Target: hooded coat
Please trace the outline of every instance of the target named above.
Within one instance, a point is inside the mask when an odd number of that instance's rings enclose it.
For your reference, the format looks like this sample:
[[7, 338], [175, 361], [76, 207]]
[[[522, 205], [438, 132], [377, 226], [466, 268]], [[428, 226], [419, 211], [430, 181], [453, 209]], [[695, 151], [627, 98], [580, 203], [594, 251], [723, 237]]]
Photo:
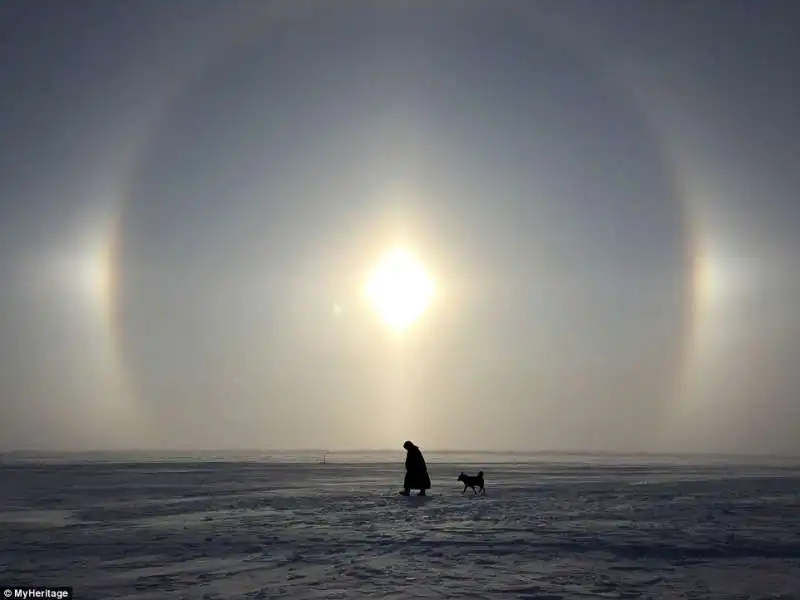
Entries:
[[405, 464], [406, 472], [404, 483], [404, 487], [407, 489], [427, 490], [431, 488], [431, 481], [429, 476], [424, 458], [419, 448], [411, 442], [405, 442], [404, 447], [407, 451]]

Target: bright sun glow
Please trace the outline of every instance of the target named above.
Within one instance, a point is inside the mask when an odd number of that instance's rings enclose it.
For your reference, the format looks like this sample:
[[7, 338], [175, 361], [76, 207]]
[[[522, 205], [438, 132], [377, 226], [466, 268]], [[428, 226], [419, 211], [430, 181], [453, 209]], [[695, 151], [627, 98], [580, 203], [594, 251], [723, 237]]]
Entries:
[[406, 250], [398, 249], [390, 253], [383, 259], [367, 282], [365, 290], [367, 296], [383, 320], [396, 331], [404, 330], [420, 317], [429, 305], [433, 295], [433, 282], [418, 262]]

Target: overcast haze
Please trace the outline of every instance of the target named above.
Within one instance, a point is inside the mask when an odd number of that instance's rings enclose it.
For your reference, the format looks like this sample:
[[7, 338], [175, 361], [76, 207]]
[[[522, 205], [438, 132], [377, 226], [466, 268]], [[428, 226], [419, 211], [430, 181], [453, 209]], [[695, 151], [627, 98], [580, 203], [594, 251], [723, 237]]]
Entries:
[[[4, 1], [0, 10], [0, 443], [1, 449], [201, 448], [398, 448], [409, 438], [428, 449], [800, 452], [800, 168], [800, 48], [795, 2], [302, 2]], [[434, 300], [420, 319], [400, 333], [383, 324], [362, 294], [366, 275], [381, 255], [398, 245], [410, 248], [435, 282]]]

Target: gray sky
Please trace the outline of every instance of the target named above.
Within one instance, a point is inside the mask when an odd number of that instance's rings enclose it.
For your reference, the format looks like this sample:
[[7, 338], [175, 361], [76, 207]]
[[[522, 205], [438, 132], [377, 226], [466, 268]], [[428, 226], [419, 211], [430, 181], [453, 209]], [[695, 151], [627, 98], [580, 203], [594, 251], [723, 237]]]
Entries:
[[[398, 448], [406, 438], [432, 449], [800, 452], [800, 268], [800, 169], [799, 13], [793, 2], [436, 2], [219, 2], [6, 0], [0, 9], [0, 360], [0, 448]], [[366, 275], [379, 258], [398, 244], [411, 250], [436, 283], [433, 301], [421, 318], [400, 334], [385, 325], [363, 296]]]

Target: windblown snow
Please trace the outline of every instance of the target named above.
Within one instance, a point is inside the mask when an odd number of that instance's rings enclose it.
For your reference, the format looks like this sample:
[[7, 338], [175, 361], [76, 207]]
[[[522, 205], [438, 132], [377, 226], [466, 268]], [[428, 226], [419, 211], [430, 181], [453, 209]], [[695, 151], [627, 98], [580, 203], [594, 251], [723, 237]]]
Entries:
[[[5, 456], [0, 467], [0, 583], [18, 585], [72, 585], [77, 599], [356, 598], [509, 598], [549, 600], [573, 598], [800, 599], [800, 467], [775, 461], [690, 460], [674, 458], [477, 455], [426, 454], [434, 486], [430, 498], [397, 496], [403, 473], [403, 452], [359, 455], [330, 454], [322, 465], [322, 455], [153, 457], [141, 456]], [[487, 495], [475, 496], [455, 480], [461, 470], [473, 473], [485, 471]]]

